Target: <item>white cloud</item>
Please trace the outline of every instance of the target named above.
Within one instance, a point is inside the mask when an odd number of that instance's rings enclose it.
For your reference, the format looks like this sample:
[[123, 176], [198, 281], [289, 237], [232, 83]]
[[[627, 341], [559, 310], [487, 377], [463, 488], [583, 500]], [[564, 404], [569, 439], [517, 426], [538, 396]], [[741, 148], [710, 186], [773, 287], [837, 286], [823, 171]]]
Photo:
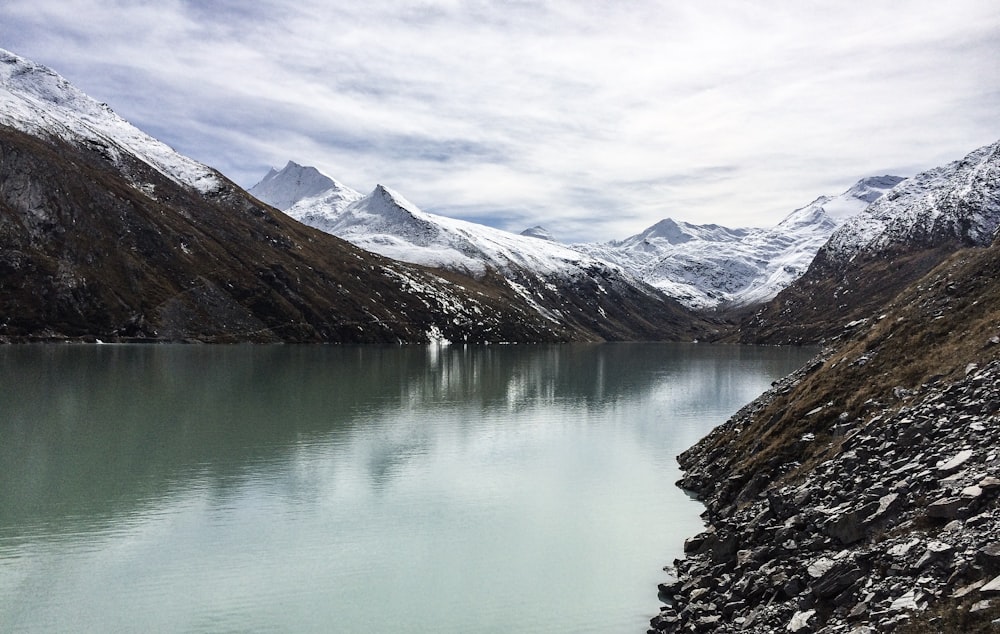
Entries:
[[954, 159], [1000, 136], [995, 114], [1000, 106], [1000, 9], [994, 1], [745, 3], [717, 0], [698, 3], [542, 1], [492, 2], [470, 0], [334, 2], [314, 0], [257, 2], [9, 0], [0, 9], [0, 45], [49, 65], [138, 125], [247, 186], [287, 158], [314, 165], [359, 190], [384, 182], [426, 209], [476, 217], [513, 230], [540, 222], [565, 239], [625, 237], [667, 216], [732, 225], [768, 225], [822, 193], [837, 193], [862, 176], [892, 171], [909, 173]]

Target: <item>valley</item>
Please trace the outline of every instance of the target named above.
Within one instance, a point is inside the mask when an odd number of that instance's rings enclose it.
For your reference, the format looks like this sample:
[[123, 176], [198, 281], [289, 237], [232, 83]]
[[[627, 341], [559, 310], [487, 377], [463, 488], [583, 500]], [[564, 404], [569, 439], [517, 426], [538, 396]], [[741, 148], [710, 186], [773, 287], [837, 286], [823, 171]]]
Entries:
[[706, 531], [690, 538], [659, 588], [663, 606], [651, 622], [651, 632], [990, 632], [1000, 617], [1000, 455], [1000, 393], [1000, 141], [983, 146], [952, 162], [911, 176], [866, 175], [841, 194], [820, 196], [768, 228], [696, 224], [667, 217], [628, 238], [563, 245], [541, 223], [519, 234], [424, 211], [387, 185], [363, 194], [313, 168], [290, 161], [247, 191], [213, 168], [181, 155], [80, 91], [51, 69], [0, 49], [0, 343], [288, 343], [429, 345], [630, 342], [714, 342], [821, 347], [823, 352], [680, 454], [681, 486], [703, 501]]

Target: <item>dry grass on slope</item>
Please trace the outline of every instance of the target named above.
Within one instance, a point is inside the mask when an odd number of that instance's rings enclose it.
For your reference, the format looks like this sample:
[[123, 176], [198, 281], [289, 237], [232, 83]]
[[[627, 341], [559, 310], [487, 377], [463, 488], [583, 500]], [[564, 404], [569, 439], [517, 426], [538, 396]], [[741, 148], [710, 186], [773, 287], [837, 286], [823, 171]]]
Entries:
[[[967, 249], [958, 252], [899, 294], [880, 316], [863, 324], [857, 324], [827, 351], [825, 362], [806, 375], [793, 389], [779, 395], [753, 417], [752, 422], [740, 431], [729, 426], [708, 437], [698, 451], [704, 455], [726, 456], [726, 471], [735, 475], [732, 494], [758, 473], [789, 478], [825, 459], [838, 448], [832, 430], [839, 423], [868, 419], [881, 409], [899, 407], [918, 392], [921, 385], [948, 381], [964, 375], [969, 363], [983, 364], [1000, 357], [1000, 244], [984, 249]], [[815, 434], [815, 442], [798, 442], [806, 434]]]

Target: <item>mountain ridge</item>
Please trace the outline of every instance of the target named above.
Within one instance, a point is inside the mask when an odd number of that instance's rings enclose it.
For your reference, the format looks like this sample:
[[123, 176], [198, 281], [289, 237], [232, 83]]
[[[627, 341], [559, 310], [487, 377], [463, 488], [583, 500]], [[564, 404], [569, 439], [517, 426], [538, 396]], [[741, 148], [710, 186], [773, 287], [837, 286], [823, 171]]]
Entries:
[[[633, 318], [623, 311], [600, 322], [590, 316], [600, 302], [577, 298], [572, 315], [540, 315], [529, 297], [492, 278], [476, 279], [390, 260], [303, 225], [251, 196], [216, 171], [180, 154], [129, 124], [106, 105], [97, 103], [51, 70], [5, 51], [0, 52], [0, 272], [4, 291], [0, 299], [0, 341], [52, 340], [262, 342], [369, 342], [374, 343], [596, 341], [610, 339], [691, 339], [704, 330], [704, 322], [678, 308]], [[629, 306], [645, 313], [643, 297]]]
[[[176, 152], [167, 145], [137, 129], [118, 115], [106, 104], [98, 103], [52, 70], [0, 48], [0, 88], [5, 94], [4, 109], [0, 111], [0, 123], [37, 135], [51, 135], [71, 142], [87, 144], [114, 163], [130, 153], [175, 182], [192, 187], [203, 193], [209, 193], [221, 186], [222, 181], [218, 172]], [[142, 183], [133, 183], [141, 189]]]
[[990, 245], [1000, 229], [1000, 141], [976, 149], [961, 159], [944, 166], [928, 170], [902, 182], [840, 227], [820, 249], [804, 274], [740, 323], [739, 340], [746, 343], [784, 343], [817, 342], [838, 335], [843, 324], [871, 318], [902, 289], [932, 269], [960, 248]]
[[[842, 220], [852, 216], [903, 179], [892, 175], [863, 178], [839, 196], [823, 196], [788, 215], [779, 225], [768, 229], [730, 228], [714, 224], [698, 225], [667, 218], [628, 238], [601, 243], [560, 245], [546, 231], [538, 236], [523, 231], [522, 236], [547, 237], [547, 241], [576, 253], [562, 252], [557, 256], [540, 256], [538, 243], [520, 241], [514, 235], [486, 226], [424, 212], [391, 189], [389, 207], [376, 205], [380, 187], [366, 197], [339, 183], [326, 194], [307, 196], [297, 183], [298, 169], [269, 178], [282, 180], [286, 190], [296, 192], [285, 197], [298, 201], [285, 208], [285, 212], [305, 223], [348, 240], [356, 245], [400, 260], [463, 271], [473, 275], [482, 274], [486, 265], [503, 271], [515, 260], [519, 266], [540, 266], [543, 274], [553, 273], [552, 257], [566, 261], [595, 260], [659, 291], [694, 310], [729, 309], [768, 300], [805, 271], [812, 257]], [[505, 243], [502, 257], [497, 257], [498, 248], [483, 248], [482, 242]], [[392, 215], [407, 209], [409, 221]], [[249, 192], [259, 193], [257, 186]]]
[[857, 214], [873, 200], [904, 179], [895, 175], [863, 178], [839, 196], [821, 196], [808, 205], [793, 211], [774, 227], [732, 229], [714, 224], [696, 225], [667, 218], [639, 233], [623, 240], [576, 246], [583, 251], [624, 267], [637, 277], [677, 298], [689, 307], [701, 309], [729, 309], [757, 303], [771, 298], [805, 271], [815, 254], [842, 220]]
[[[650, 321], [664, 321], [674, 325], [686, 311], [671, 298], [631, 277], [620, 268], [589, 257], [565, 245], [425, 212], [394, 190], [380, 184], [370, 193], [352, 200], [335, 192], [301, 198], [286, 210], [286, 214], [311, 226], [349, 241], [359, 247], [397, 260], [471, 276], [478, 279], [491, 279], [515, 292], [544, 319], [553, 322], [571, 321], [604, 332], [604, 323], [615, 323], [630, 332], [648, 333]], [[271, 180], [284, 179], [288, 191], [297, 191], [296, 170]], [[709, 335], [720, 326], [714, 324], [702, 330], [702, 337]]]

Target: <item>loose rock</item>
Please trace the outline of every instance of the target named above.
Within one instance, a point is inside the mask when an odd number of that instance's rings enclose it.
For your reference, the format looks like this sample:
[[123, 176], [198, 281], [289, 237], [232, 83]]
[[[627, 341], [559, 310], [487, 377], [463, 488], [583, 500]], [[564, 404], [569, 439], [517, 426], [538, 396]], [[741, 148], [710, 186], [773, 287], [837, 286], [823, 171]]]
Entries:
[[[676, 583], [668, 587], [678, 609], [667, 605], [651, 623], [653, 632], [818, 632], [863, 634], [889, 631], [943, 599], [956, 601], [974, 598], [978, 612], [991, 607], [1000, 591], [1000, 480], [995, 475], [1000, 469], [1000, 362], [990, 362], [952, 384], [937, 381], [922, 387], [894, 409], [878, 409], [861, 421], [835, 420], [841, 438], [821, 463], [791, 479], [782, 476], [796, 465], [776, 463], [755, 474], [727, 473], [720, 449], [702, 453], [703, 442], [681, 456], [684, 487], [697, 493], [705, 505], [709, 529], [688, 541]], [[801, 377], [791, 376], [712, 433], [721, 435], [746, 428], [757, 410]], [[818, 433], [808, 443], [821, 443]], [[804, 446], [801, 434], [795, 445]]]

